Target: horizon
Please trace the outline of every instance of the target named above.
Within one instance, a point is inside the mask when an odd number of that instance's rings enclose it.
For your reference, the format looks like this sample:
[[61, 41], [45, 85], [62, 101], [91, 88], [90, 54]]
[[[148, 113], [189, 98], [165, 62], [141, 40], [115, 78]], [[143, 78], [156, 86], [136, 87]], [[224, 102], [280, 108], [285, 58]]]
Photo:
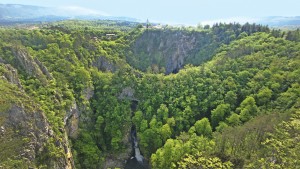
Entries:
[[295, 0], [286, 0], [285, 3], [280, 3], [268, 0], [263, 2], [257, 0], [242, 2], [235, 0], [231, 0], [224, 2], [220, 0], [202, 1], [188, 0], [184, 2], [172, 1], [168, 0], [161, 2], [157, 0], [149, 2], [141, 2], [137, 0], [117, 1], [119, 0], [103, 1], [89, 0], [88, 2], [83, 0], [77, 0], [73, 1], [69, 0], [62, 0], [64, 1], [55, 0], [43, 2], [36, 0], [2, 0], [1, 4], [5, 4], [28, 5], [44, 7], [54, 7], [75, 12], [79, 12], [89, 14], [96, 14], [104, 16], [125, 17], [134, 18], [141, 22], [148, 20], [153, 23], [159, 23], [185, 25], [210, 24], [208, 25], [219, 22], [237, 22], [241, 23], [250, 22], [256, 22], [263, 18], [276, 16], [285, 17], [293, 17], [300, 16], [298, 9], [297, 9], [300, 3]]

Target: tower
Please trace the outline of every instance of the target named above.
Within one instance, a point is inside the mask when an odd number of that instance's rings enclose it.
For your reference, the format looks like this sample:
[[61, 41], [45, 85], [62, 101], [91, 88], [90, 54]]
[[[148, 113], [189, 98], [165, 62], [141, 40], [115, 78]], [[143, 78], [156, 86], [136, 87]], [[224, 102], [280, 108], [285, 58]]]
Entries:
[[147, 30], [149, 28], [150, 24], [148, 19], [147, 18], [146, 26]]

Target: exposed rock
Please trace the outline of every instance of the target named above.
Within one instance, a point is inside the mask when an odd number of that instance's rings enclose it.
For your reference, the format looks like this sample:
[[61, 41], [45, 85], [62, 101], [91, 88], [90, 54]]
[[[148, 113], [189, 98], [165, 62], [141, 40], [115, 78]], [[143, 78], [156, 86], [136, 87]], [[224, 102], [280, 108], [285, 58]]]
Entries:
[[48, 79], [53, 79], [52, 75], [50, 73], [46, 67], [36, 58], [34, 60], [39, 67], [43, 74], [47, 76]]
[[7, 71], [3, 73], [5, 74], [3, 74], [5, 78], [5, 80], [6, 80], [11, 83], [17, 85], [21, 90], [22, 88], [22, 86], [18, 76], [17, 70], [10, 65], [8, 64], [4, 64], [2, 65], [6, 70]]
[[74, 100], [73, 104], [68, 113], [64, 119], [64, 122], [66, 126], [66, 130], [68, 134], [69, 137], [73, 138], [77, 138], [78, 134], [79, 130], [78, 132], [79, 126], [79, 110], [75, 101]]
[[103, 168], [105, 169], [110, 168], [124, 168], [125, 164], [126, 164], [126, 160], [130, 158], [132, 155], [132, 151], [131, 140], [130, 142], [131, 137], [130, 134], [131, 130], [132, 129], [128, 128], [126, 133], [128, 133], [122, 140], [123, 144], [125, 147], [125, 148], [122, 153], [108, 155], [105, 160]]
[[194, 56], [200, 49], [203, 45], [199, 45], [201, 38], [201, 33], [189, 33], [184, 31], [176, 30], [178, 31], [166, 30], [147, 30], [137, 39], [132, 47], [133, 51], [133, 55], [135, 55], [138, 59], [131, 62], [138, 68], [144, 69], [144, 67], [138, 65], [143, 65], [147, 64], [147, 66], [157, 65], [165, 68], [165, 74], [176, 73], [184, 66], [185, 62], [188, 57], [190, 58]]
[[52, 77], [48, 70], [47, 69], [37, 58], [33, 59], [28, 53], [25, 49], [24, 49], [17, 48], [12, 50], [16, 59], [17, 62], [15, 66], [20, 68], [25, 71], [25, 72], [31, 76], [38, 78], [41, 82], [45, 84], [47, 80], [48, 79], [52, 79]]
[[40, 70], [38, 66], [35, 62], [34, 60], [25, 50], [21, 49], [14, 49], [13, 51], [14, 55], [17, 60], [19, 66], [23, 69], [30, 75], [35, 77], [38, 76], [42, 75], [42, 71]]
[[[16, 91], [15, 92], [16, 88], [12, 86], [11, 88], [7, 88], [7, 92], [11, 95], [15, 95], [18, 99], [12, 100], [4, 98], [0, 103], [0, 107], [7, 107], [4, 109], [0, 109], [0, 132], [0, 150], [0, 165], [4, 162], [9, 159], [18, 160], [22, 161], [28, 168], [37, 168], [40, 164], [42, 157], [46, 156], [47, 160], [43, 159], [43, 164], [48, 166], [50, 168], [60, 169], [63, 168], [74, 168], [73, 160], [70, 154], [66, 156], [62, 156], [58, 158], [49, 156], [48, 151], [47, 145], [50, 138], [57, 140], [55, 135], [50, 126], [45, 115], [38, 107], [35, 103], [31, 101], [29, 97], [22, 93], [22, 91]], [[58, 148], [65, 150], [66, 154], [70, 152], [67, 137], [64, 137], [64, 139], [58, 139], [59, 143]]]
[[111, 60], [110, 62], [106, 57], [104, 57], [102, 56], [98, 58], [93, 64], [93, 66], [97, 67], [99, 69], [97, 70], [106, 71], [115, 72], [116, 70], [115, 62], [114, 64]]
[[118, 58], [113, 58], [113, 59], [105, 57], [106, 56], [99, 56], [92, 64], [92, 66], [96, 67], [99, 70], [105, 72], [113, 72], [113, 73], [117, 71], [117, 70], [128, 69], [132, 69], [129, 65], [124, 59]]
[[91, 87], [87, 87], [89, 88], [85, 88], [83, 92], [86, 99], [87, 100], [89, 100], [93, 97], [94, 93], [94, 89]]
[[5, 133], [5, 128], [6, 127], [2, 126], [0, 128], [0, 135], [2, 135], [2, 137]]

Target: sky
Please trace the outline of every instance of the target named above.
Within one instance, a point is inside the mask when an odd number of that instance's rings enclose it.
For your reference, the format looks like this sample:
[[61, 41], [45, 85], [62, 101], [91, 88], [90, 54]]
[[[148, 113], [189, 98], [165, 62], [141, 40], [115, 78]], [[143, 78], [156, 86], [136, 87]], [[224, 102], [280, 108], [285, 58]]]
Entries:
[[272, 16], [300, 16], [300, 0], [224, 0], [0, 0], [0, 3], [5, 4], [21, 4], [42, 6], [51, 7], [68, 7], [82, 9], [93, 12], [97, 11], [101, 14], [113, 16], [123, 16], [135, 18], [145, 22], [148, 18], [150, 22], [158, 22], [174, 24], [184, 24], [195, 25], [199, 23], [204, 23], [214, 21], [220, 21], [225, 20], [229, 21], [242, 20], [249, 20], [252, 18]]

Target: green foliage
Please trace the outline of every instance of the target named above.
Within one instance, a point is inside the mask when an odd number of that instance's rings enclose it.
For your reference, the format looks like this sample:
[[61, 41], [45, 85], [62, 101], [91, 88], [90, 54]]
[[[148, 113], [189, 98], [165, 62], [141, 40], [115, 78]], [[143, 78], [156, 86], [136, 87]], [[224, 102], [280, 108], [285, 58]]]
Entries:
[[231, 162], [227, 162], [223, 163], [218, 157], [209, 158], [205, 157], [199, 152], [198, 154], [192, 155], [187, 154], [182, 160], [178, 162], [178, 168], [181, 169], [194, 169], [199, 168], [214, 169], [216, 168], [229, 169], [233, 166]]
[[[64, 139], [64, 120], [75, 102], [80, 110], [78, 138], [72, 138], [72, 149], [77, 168], [101, 168], [107, 155], [123, 153], [126, 146], [131, 125], [135, 125], [141, 151], [145, 158], [150, 159], [152, 168], [239, 168], [248, 166], [254, 168], [290, 167], [297, 164], [298, 149], [297, 144], [298, 121], [294, 119], [281, 125], [275, 131], [274, 126], [286, 118], [282, 116], [299, 110], [300, 87], [299, 83], [300, 65], [300, 46], [295, 31], [281, 37], [283, 33], [274, 30], [270, 33], [268, 27], [252, 24], [217, 24], [211, 27], [206, 26], [198, 29], [182, 28], [144, 29], [134, 23], [106, 21], [63, 21], [50, 24], [36, 30], [14, 29], [0, 29], [0, 59], [18, 69], [19, 76], [25, 93], [37, 103], [44, 112], [55, 133], [55, 137], [47, 145], [49, 153], [40, 159], [59, 158], [66, 154], [55, 146], [55, 141]], [[0, 83], [0, 112], [9, 110], [12, 101], [30, 108], [29, 99], [21, 100], [17, 97], [21, 92], [1, 78]], [[21, 50], [30, 55], [42, 73], [32, 74], [21, 65], [16, 57], [15, 50]], [[170, 71], [168, 56], [180, 56], [185, 57], [179, 68], [191, 63], [176, 74], [165, 75], [161, 74]], [[9, 72], [1, 62], [0, 67], [0, 76], [5, 76]], [[178, 37], [186, 37], [185, 42], [178, 45]], [[196, 39], [188, 46], [184, 46], [189, 39]], [[177, 46], [186, 50], [177, 53]], [[148, 74], [134, 69], [148, 70]], [[0, 117], [0, 122], [2, 126], [4, 117]], [[16, 164], [24, 164], [16, 160]]]
[[210, 153], [215, 143], [211, 141], [207, 138], [202, 136], [196, 136], [195, 134], [191, 136], [187, 135], [186, 133], [182, 133], [177, 139], [168, 139], [162, 148], [158, 149], [156, 153], [151, 155], [151, 163], [153, 168], [161, 169], [166, 168], [178, 168], [178, 166], [177, 162], [184, 158], [185, 154], [189, 153], [193, 154], [199, 151], [207, 152]]
[[99, 168], [102, 159], [101, 158], [101, 152], [98, 148], [95, 142], [91, 136], [88, 132], [81, 132], [80, 136], [79, 136], [77, 141], [75, 142], [74, 147], [77, 153], [78, 162], [80, 162], [78, 165], [78, 167], [83, 168]]
[[216, 109], [212, 110], [211, 113], [212, 126], [215, 127], [219, 124], [220, 121], [224, 121], [226, 117], [230, 114], [230, 105], [228, 104], [222, 104], [218, 105]]
[[8, 169], [20, 168], [27, 169], [29, 168], [28, 163], [27, 164], [25, 160], [15, 160], [9, 159], [3, 162], [1, 162], [1, 167]]
[[258, 111], [258, 109], [256, 105], [255, 100], [254, 98], [250, 96], [251, 97], [247, 97], [241, 104], [239, 108], [240, 110], [240, 119], [245, 122], [246, 121], [250, 120], [252, 117], [257, 115]]
[[[127, 55], [127, 62], [134, 68], [151, 73], [156, 73], [160, 72], [168, 74], [178, 71], [176, 68], [170, 66], [174, 55], [181, 55], [184, 59], [184, 63], [180, 63], [180, 68], [187, 64], [199, 65], [212, 58], [217, 52], [219, 47], [223, 44], [228, 44], [234, 40], [243, 38], [256, 32], [270, 32], [269, 28], [261, 25], [250, 24], [248, 23], [244, 25], [236, 24], [226, 24], [221, 23], [213, 25], [210, 29], [196, 29], [180, 28], [158, 29], [147, 29], [140, 33], [135, 41], [130, 41], [131, 47]], [[165, 70], [165, 72], [161, 71]]]
[[300, 111], [293, 113], [293, 117], [289, 121], [283, 122], [277, 126], [274, 132], [270, 136], [270, 137], [263, 141], [262, 144], [265, 150], [264, 153], [258, 161], [253, 161], [246, 167], [251, 168], [258, 168], [256, 167], [265, 168], [293, 168], [300, 165], [299, 161], [300, 161], [299, 157], [300, 147], [299, 141], [300, 131]]
[[211, 128], [209, 120], [207, 118], [203, 118], [203, 119], [197, 121], [194, 126], [195, 126], [196, 133], [199, 135], [204, 135], [202, 136], [210, 137], [212, 133], [212, 128]]

